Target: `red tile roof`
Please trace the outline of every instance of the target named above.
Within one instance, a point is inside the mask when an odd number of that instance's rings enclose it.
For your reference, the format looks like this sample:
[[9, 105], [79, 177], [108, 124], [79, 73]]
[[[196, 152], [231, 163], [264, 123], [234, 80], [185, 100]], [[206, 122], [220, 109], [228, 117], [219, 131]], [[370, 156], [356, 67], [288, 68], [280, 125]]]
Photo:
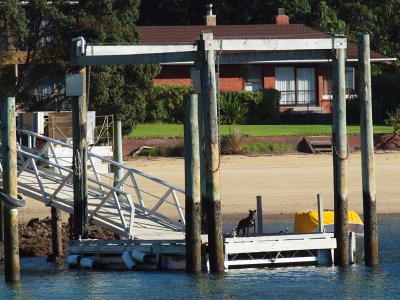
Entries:
[[194, 43], [199, 39], [199, 35], [203, 32], [213, 32], [215, 38], [219, 39], [246, 38], [280, 38], [284, 39], [297, 38], [329, 38], [330, 35], [313, 29], [301, 24], [280, 25], [270, 24], [264, 24], [260, 25], [228, 25], [206, 26], [199, 25], [197, 26], [143, 26], [138, 28], [141, 35], [141, 44], [190, 44]]
[[[277, 24], [256, 24], [252, 25], [227, 25], [207, 26], [203, 25], [187, 26], [142, 26], [138, 27], [141, 37], [141, 44], [146, 45], [165, 45], [194, 44], [199, 39], [199, 35], [203, 32], [213, 32], [214, 38], [219, 39], [248, 38], [254, 38], [297, 39], [302, 38], [306, 39], [315, 38], [330, 38], [331, 35], [311, 28], [301, 24], [275, 25]], [[357, 59], [358, 54], [357, 45], [352, 43], [348, 43], [347, 59]], [[371, 59], [389, 59], [387, 57], [371, 50]]]

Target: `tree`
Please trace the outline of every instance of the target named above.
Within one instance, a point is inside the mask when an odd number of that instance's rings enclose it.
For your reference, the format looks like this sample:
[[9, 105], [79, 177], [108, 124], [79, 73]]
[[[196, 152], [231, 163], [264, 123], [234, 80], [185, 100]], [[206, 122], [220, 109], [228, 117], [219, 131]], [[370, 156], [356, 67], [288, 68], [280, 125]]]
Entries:
[[[139, 15], [139, 0], [92, 0], [73, 2], [58, 0], [49, 2], [45, 0], [31, 0], [26, 6], [15, 0], [7, 0], [2, 2], [0, 13], [0, 19], [5, 20], [0, 23], [1, 32], [6, 33], [12, 19], [18, 20], [17, 26], [11, 32], [13, 41], [19, 41], [20, 50], [24, 46], [28, 52], [25, 66], [22, 68], [16, 92], [17, 101], [23, 105], [27, 110], [33, 110], [58, 98], [60, 103], [66, 99], [63, 95], [65, 73], [69, 71], [69, 64], [71, 38], [79, 36], [83, 36], [88, 43], [127, 44], [138, 43], [139, 37], [135, 24]], [[108, 66], [91, 68], [90, 108], [96, 108], [98, 114], [110, 114], [117, 113], [121, 114], [124, 128], [129, 129], [145, 114], [145, 95], [159, 69], [157, 66]], [[54, 79], [55, 86], [52, 92], [40, 102], [35, 101], [33, 93], [41, 84], [45, 80]], [[25, 27], [30, 29], [27, 34]]]

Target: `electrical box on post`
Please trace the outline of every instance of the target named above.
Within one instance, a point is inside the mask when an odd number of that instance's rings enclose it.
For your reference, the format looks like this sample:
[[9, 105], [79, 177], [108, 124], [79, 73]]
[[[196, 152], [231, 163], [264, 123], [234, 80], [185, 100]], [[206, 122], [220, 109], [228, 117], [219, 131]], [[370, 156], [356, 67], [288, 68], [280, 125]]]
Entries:
[[66, 96], [75, 96], [79, 97], [83, 95], [83, 75], [81, 74], [66, 74]]

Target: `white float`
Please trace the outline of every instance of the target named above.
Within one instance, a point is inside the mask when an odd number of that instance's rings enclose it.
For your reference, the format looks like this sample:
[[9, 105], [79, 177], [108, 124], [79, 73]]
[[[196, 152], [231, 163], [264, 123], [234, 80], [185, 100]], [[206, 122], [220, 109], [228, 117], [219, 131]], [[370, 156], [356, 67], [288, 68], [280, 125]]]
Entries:
[[137, 266], [135, 265], [137, 264], [135, 260], [132, 257], [130, 252], [125, 250], [124, 250], [122, 254], [122, 258], [125, 264], [130, 271], [132, 269]]

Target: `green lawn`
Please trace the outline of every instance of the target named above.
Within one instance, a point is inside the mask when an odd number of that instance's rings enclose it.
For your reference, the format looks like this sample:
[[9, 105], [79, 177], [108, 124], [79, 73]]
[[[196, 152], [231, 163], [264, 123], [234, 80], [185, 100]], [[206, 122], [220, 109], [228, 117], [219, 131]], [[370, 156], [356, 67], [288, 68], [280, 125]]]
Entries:
[[[331, 125], [220, 125], [220, 131], [221, 135], [229, 135], [236, 127], [243, 135], [252, 136], [300, 136], [323, 135], [330, 135], [332, 130]], [[139, 138], [162, 137], [183, 137], [183, 125], [173, 124], [140, 124], [132, 132], [124, 136], [126, 138]], [[394, 129], [390, 126], [374, 126], [374, 133], [392, 133]], [[347, 130], [348, 134], [359, 134], [359, 125], [348, 125]]]

